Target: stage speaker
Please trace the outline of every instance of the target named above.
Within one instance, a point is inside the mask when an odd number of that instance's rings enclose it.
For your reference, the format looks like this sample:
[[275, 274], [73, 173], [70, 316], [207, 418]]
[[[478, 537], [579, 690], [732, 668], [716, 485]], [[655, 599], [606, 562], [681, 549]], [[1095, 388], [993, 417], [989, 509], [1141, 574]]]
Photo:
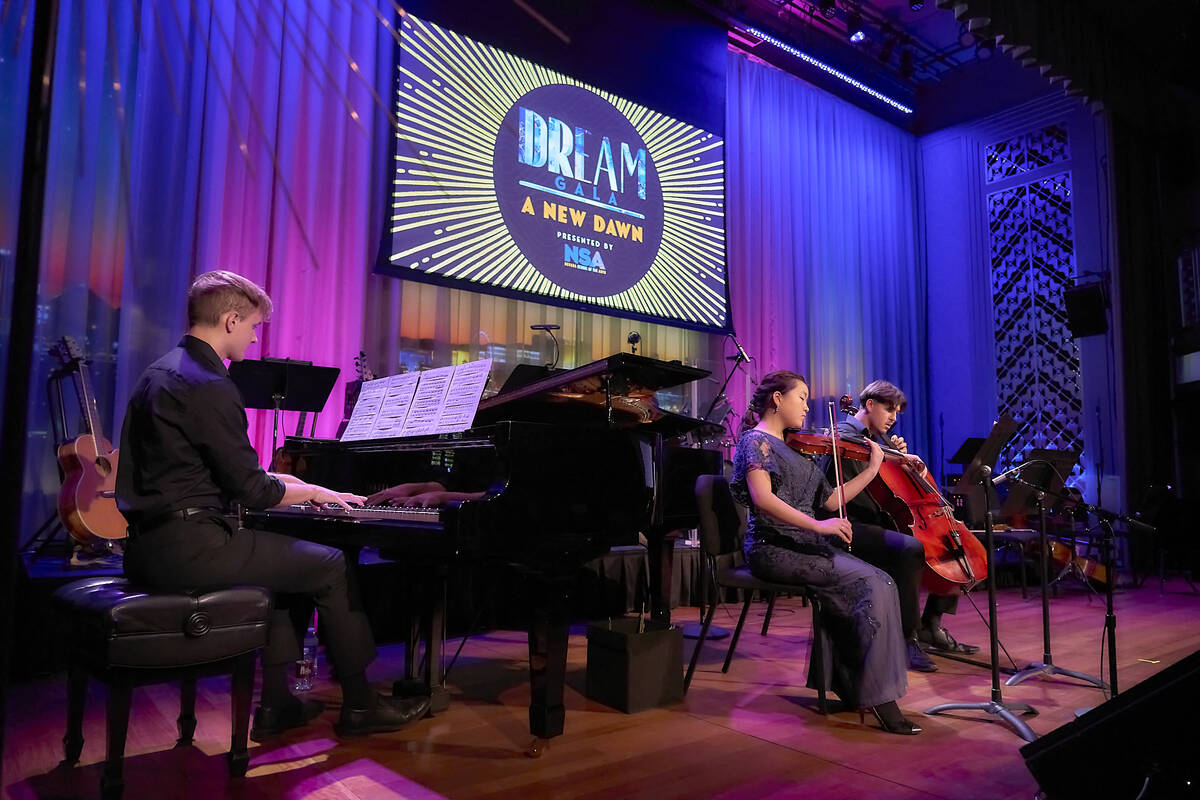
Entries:
[[1103, 283], [1097, 282], [1070, 287], [1064, 290], [1064, 302], [1069, 328], [1075, 338], [1106, 333], [1108, 329], [1107, 311], [1108, 303], [1106, 288]]
[[1116, 798], [1200, 798], [1200, 760], [1193, 728], [1200, 705], [1200, 650], [1112, 699], [1021, 748], [1026, 764], [1048, 800]]

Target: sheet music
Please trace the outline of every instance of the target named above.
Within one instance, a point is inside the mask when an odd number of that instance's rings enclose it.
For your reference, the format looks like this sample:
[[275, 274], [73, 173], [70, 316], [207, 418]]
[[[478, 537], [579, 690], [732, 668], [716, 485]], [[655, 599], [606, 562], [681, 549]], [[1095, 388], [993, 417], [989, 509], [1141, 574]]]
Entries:
[[485, 359], [451, 367], [444, 367], [417, 373], [405, 373], [364, 383], [341, 441], [349, 441], [463, 431], [471, 426], [490, 372], [492, 359]]
[[435, 432], [445, 399], [456, 367], [443, 367], [420, 372], [420, 381], [406, 421], [399, 435], [408, 436], [431, 434]]
[[367, 381], [362, 384], [356, 403], [346, 428], [341, 437], [341, 441], [352, 441], [370, 438], [379, 410], [382, 405], [388, 389], [388, 377], [375, 380]]
[[388, 382], [387, 392], [368, 438], [387, 438], [405, 435], [403, 431], [407, 418], [410, 416], [415, 394], [418, 390], [421, 377], [420, 373], [404, 373], [384, 379]]
[[435, 433], [452, 433], [468, 429], [473, 422], [483, 390], [487, 382], [492, 362], [490, 358], [458, 365], [455, 369], [444, 400]]

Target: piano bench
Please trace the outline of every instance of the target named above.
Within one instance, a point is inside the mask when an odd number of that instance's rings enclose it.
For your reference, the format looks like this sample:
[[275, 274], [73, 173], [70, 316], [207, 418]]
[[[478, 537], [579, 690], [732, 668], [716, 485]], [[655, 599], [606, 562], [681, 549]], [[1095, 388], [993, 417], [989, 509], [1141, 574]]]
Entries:
[[197, 677], [224, 673], [232, 676], [232, 740], [228, 760], [231, 777], [244, 777], [249, 761], [247, 746], [256, 653], [265, 645], [272, 606], [271, 593], [258, 586], [238, 586], [181, 592], [168, 592], [136, 587], [123, 577], [95, 577], [63, 585], [54, 594], [55, 607], [66, 623], [69, 677], [67, 732], [63, 739], [65, 764], [77, 764], [83, 746], [82, 721], [89, 674], [108, 685], [106, 766], [101, 779], [101, 796], [107, 800], [119, 798], [123, 790], [123, 761], [132, 687], [178, 680], [181, 684], [181, 706], [177, 725], [179, 746], [191, 744], [196, 724], [194, 713]]

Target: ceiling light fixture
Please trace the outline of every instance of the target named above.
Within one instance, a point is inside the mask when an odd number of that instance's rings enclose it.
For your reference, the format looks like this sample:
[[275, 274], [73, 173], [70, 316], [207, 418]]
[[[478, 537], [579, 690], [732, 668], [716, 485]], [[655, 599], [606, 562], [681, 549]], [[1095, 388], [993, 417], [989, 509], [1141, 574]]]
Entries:
[[[774, 46], [844, 82], [870, 96], [906, 114], [913, 114], [913, 109], [887, 96], [845, 73], [778, 39], [756, 28], [748, 26], [742, 30]], [[901, 55], [903, 61], [903, 51]]]

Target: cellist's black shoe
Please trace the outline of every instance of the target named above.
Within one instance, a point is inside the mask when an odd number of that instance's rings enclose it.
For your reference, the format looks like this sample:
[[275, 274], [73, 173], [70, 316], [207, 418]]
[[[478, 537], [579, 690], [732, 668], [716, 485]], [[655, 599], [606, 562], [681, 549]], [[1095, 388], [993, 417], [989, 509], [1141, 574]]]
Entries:
[[923, 627], [918, 630], [918, 640], [928, 649], [940, 652], [954, 654], [970, 655], [979, 652], [980, 648], [977, 646], [958, 642], [944, 627], [939, 625], [931, 627]]
[[370, 734], [396, 731], [427, 715], [430, 708], [430, 700], [429, 696], [409, 697], [392, 697], [377, 695], [373, 706], [368, 709], [355, 709], [344, 706], [338, 721], [334, 726], [335, 732], [342, 737], [364, 736]]
[[928, 673], [936, 672], [938, 667], [921, 648], [915, 638], [906, 640], [906, 646], [908, 665], [909, 670]]
[[262, 742], [280, 735], [287, 730], [305, 725], [323, 712], [325, 705], [320, 701], [311, 699], [301, 700], [293, 697], [294, 702], [275, 707], [260, 705], [255, 711], [249, 736], [253, 741]]

